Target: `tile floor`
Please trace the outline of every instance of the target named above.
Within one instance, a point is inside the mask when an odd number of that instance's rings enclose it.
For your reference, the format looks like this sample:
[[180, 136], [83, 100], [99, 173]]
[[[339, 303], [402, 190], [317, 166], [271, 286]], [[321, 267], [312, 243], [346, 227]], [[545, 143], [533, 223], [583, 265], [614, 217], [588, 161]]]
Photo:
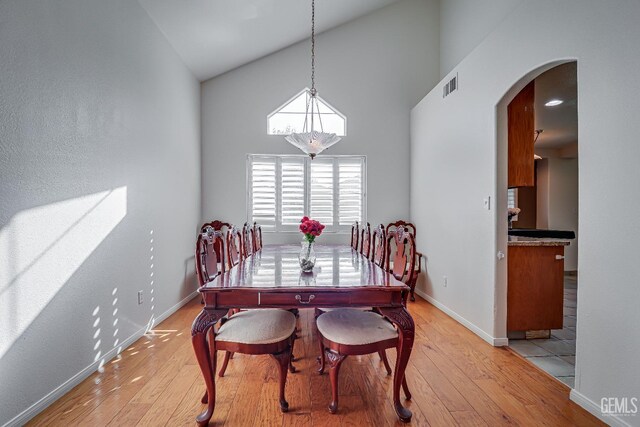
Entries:
[[564, 276], [564, 315], [563, 330], [551, 330], [551, 339], [519, 340], [509, 340], [509, 346], [518, 353], [537, 366], [574, 389], [575, 371], [576, 316], [577, 288], [577, 278], [573, 276]]

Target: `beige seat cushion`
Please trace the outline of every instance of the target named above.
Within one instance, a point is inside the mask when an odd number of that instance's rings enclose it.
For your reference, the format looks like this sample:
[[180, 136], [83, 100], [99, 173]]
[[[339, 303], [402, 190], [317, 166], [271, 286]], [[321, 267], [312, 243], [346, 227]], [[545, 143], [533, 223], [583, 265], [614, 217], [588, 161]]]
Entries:
[[324, 307], [320, 308], [317, 309], [326, 312], [338, 310], [349, 310], [368, 311], [372, 311], [372, 307], [367, 307], [347, 308]]
[[296, 317], [290, 312], [285, 310], [275, 309], [258, 309], [239, 312], [230, 317], [220, 328], [215, 338], [216, 341], [220, 341], [247, 344], [266, 344], [278, 342], [286, 339], [292, 335], [296, 326]]
[[335, 343], [349, 345], [361, 345], [374, 343], [398, 337], [398, 333], [392, 324], [377, 313], [363, 311], [350, 309], [341, 309], [327, 312], [319, 316], [317, 320], [317, 327], [322, 336]]

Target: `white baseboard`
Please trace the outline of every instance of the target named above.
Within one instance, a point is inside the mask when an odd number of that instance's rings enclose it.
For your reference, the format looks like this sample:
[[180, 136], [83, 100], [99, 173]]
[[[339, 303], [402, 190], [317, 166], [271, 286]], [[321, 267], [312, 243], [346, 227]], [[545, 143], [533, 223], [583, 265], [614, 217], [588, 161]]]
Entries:
[[93, 373], [99, 369], [101, 363], [105, 364], [131, 345], [140, 338], [151, 328], [160, 323], [198, 295], [198, 291], [195, 291], [157, 317], [153, 319], [152, 323], [142, 328], [126, 339], [116, 347], [107, 352], [101, 360], [94, 362], [79, 372], [26, 409], [8, 422], [2, 427], [22, 426], [72, 389]]
[[602, 414], [600, 405], [585, 396], [573, 388], [570, 393], [570, 400], [571, 400], [608, 425], [616, 427], [633, 427], [628, 423], [620, 416]]
[[457, 321], [477, 335], [490, 344], [497, 347], [502, 346], [508, 346], [508, 338], [496, 338], [492, 336], [448, 307], [433, 298], [420, 289], [416, 288], [415, 293]]

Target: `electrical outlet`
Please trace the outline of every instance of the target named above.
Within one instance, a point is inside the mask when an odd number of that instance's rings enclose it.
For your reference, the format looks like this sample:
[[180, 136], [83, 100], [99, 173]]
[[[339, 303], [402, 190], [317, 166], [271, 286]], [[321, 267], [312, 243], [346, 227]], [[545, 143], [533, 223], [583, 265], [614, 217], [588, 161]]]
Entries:
[[483, 200], [483, 205], [486, 210], [490, 210], [491, 208], [491, 198], [492, 197], [488, 196]]
[[447, 287], [448, 283], [448, 278], [447, 276], [443, 276], [443, 287]]
[[143, 303], [143, 292], [144, 291], [140, 290], [137, 295], [138, 295], [138, 305], [144, 304]]

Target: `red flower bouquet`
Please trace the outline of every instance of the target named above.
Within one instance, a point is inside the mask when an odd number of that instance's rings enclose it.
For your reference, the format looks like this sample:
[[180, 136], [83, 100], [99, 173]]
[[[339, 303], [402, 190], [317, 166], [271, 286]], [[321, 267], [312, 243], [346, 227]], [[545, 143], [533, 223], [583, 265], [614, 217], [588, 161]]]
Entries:
[[310, 243], [314, 242], [315, 238], [321, 235], [325, 227], [319, 221], [313, 220], [304, 215], [301, 221], [299, 228], [304, 235], [304, 239]]
[[299, 257], [300, 265], [303, 273], [311, 273], [315, 265], [316, 257], [315, 252], [313, 248], [313, 244], [316, 237], [320, 236], [325, 227], [319, 221], [313, 220], [305, 216], [302, 219], [299, 228], [304, 235], [304, 239], [301, 243], [302, 247]]

